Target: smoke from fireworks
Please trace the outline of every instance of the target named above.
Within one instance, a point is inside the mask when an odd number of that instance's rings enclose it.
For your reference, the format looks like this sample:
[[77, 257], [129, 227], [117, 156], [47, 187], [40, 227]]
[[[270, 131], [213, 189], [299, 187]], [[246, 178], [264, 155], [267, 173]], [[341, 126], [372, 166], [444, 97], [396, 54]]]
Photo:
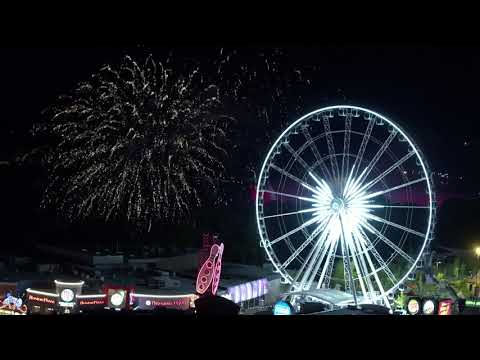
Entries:
[[58, 103], [48, 110], [48, 121], [37, 128], [37, 133], [45, 134], [57, 140], [46, 157], [51, 181], [46, 189], [43, 205], [54, 204], [70, 219], [97, 216], [108, 219], [125, 214], [130, 222], [150, 227], [153, 220], [164, 220], [170, 222], [182, 221], [190, 212], [191, 208], [200, 205], [205, 194], [216, 192], [218, 182], [224, 177], [225, 143], [229, 120], [224, 114], [221, 94], [218, 87], [206, 82], [198, 68], [187, 72], [185, 77], [148, 57], [145, 63], [138, 63], [127, 56], [119, 67], [105, 66], [87, 82], [81, 83], [71, 95], [61, 97]]

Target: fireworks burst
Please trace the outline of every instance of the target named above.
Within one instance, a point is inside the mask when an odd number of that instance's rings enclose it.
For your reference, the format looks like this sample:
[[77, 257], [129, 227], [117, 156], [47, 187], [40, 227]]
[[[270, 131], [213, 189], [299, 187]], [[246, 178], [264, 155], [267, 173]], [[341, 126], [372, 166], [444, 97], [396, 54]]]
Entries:
[[192, 208], [200, 205], [207, 194], [217, 194], [218, 184], [225, 176], [224, 170], [226, 135], [231, 118], [225, 115], [221, 90], [205, 80], [198, 68], [179, 74], [150, 57], [143, 63], [138, 63], [127, 55], [119, 67], [105, 66], [87, 82], [81, 83], [71, 95], [61, 97], [56, 105], [47, 110], [48, 121], [36, 128], [37, 133], [47, 134], [57, 140], [46, 156], [50, 177], [50, 181], [44, 195], [43, 205], [56, 205], [69, 219], [99, 216], [108, 220], [125, 214], [130, 222], [150, 228], [152, 222], [159, 220], [178, 222], [186, 218]]

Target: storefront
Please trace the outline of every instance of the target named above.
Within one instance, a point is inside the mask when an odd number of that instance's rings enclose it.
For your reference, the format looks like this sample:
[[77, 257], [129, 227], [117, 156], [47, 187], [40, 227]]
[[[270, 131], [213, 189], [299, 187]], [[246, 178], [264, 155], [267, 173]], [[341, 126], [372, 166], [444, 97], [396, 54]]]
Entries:
[[58, 310], [57, 310], [59, 314], [64, 314], [77, 313], [79, 310], [77, 297], [81, 296], [84, 283], [83, 281], [75, 282], [66, 282], [55, 280], [56, 292], [58, 295]]
[[194, 301], [199, 297], [195, 294], [191, 293], [182, 294], [171, 290], [158, 291], [147, 294], [140, 291], [136, 291], [136, 287], [129, 285], [118, 285], [108, 284], [104, 285], [102, 289], [95, 293], [83, 293], [84, 282], [67, 282], [55, 280], [54, 284], [56, 289], [49, 290], [27, 289], [26, 308], [29, 314], [40, 314], [44, 315], [53, 314], [65, 314], [86, 313], [107, 310], [125, 311], [138, 310], [152, 311], [162, 308], [180, 310], [185, 311], [194, 307]]
[[57, 313], [58, 307], [57, 303], [59, 295], [53, 292], [30, 289], [27, 289], [27, 296], [26, 301], [27, 309], [27, 313], [30, 314], [53, 315]]
[[77, 296], [78, 306], [80, 314], [81, 313], [93, 312], [102, 310], [107, 307], [107, 294], [85, 294]]
[[29, 314], [41, 314], [45, 315], [54, 314], [70, 314], [79, 312], [78, 297], [81, 297], [82, 289], [84, 285], [84, 281], [74, 281], [68, 282], [56, 280], [54, 282], [55, 290], [40, 290], [28, 288], [26, 291], [27, 295], [26, 302]]

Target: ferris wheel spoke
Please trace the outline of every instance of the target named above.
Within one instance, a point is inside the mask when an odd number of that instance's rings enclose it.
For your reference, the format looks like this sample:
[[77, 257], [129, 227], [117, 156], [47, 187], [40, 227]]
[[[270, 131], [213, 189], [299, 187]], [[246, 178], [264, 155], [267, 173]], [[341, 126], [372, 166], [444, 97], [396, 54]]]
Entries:
[[357, 231], [354, 230], [352, 234], [355, 240], [354, 245], [357, 249], [357, 253], [360, 260], [360, 264], [362, 268], [365, 275], [364, 279], [367, 285], [369, 294], [374, 294], [374, 288], [370, 278], [370, 273], [369, 275], [368, 267], [366, 264], [364, 255], [362, 254], [363, 250], [362, 247], [362, 243], [363, 239], [362, 238], [358, 236]]
[[350, 145], [351, 129], [352, 115], [346, 115], [345, 124], [344, 145], [343, 155], [342, 160], [342, 164], [341, 177], [343, 181], [345, 171], [346, 172], [348, 172], [349, 164], [349, 151]]
[[383, 143], [381, 147], [367, 166], [353, 184], [347, 194], [347, 196], [355, 192], [356, 192], [363, 180], [367, 178], [369, 174], [378, 161], [387, 149], [397, 134], [397, 130], [393, 129], [387, 140]]
[[370, 219], [389, 225], [409, 233], [416, 235], [420, 237], [425, 238], [425, 234], [423, 234], [419, 232], [409, 228], [390, 221], [381, 218], [375, 215], [371, 214], [366, 214], [365, 216]]
[[[302, 286], [304, 286], [305, 280], [307, 284], [306, 289], [310, 289], [313, 282], [325, 257], [330, 249], [330, 255], [334, 243], [338, 241], [339, 234], [333, 231], [333, 223], [330, 223], [331, 227], [330, 232], [329, 230], [326, 242], [321, 254], [319, 255], [319, 251], [314, 255], [313, 260], [311, 264], [305, 273], [301, 283]], [[328, 256], [324, 264], [327, 264], [329, 260]]]
[[427, 206], [421, 206], [397, 205], [389, 205], [371, 204], [367, 204], [362, 206], [362, 207], [367, 208], [373, 208], [371, 209], [380, 208], [397, 208], [416, 209], [429, 209], [429, 207]]
[[305, 126], [302, 130], [302, 131], [307, 141], [312, 152], [313, 152], [316, 159], [316, 163], [318, 163], [324, 174], [327, 177], [333, 182], [333, 178], [332, 175], [325, 164], [319, 152], [317, 147], [308, 130]]
[[[366, 299], [368, 297], [363, 278], [362, 270], [361, 270], [357, 261], [357, 252], [350, 233], [346, 233], [346, 242], [347, 246], [349, 249], [354, 265], [355, 270], [356, 268], [357, 275], [360, 285], [363, 294]], [[352, 275], [352, 280], [354, 281], [355, 280]]]
[[265, 216], [261, 217], [262, 221], [264, 219], [280, 217], [292, 215], [296, 215], [302, 213], [314, 212], [319, 211], [319, 208], [315, 207], [316, 208], [310, 208], [293, 212], [277, 214], [273, 215]]
[[332, 168], [333, 178], [338, 180], [339, 175], [340, 176], [338, 164], [337, 159], [335, 155], [335, 149], [329, 121], [328, 115], [323, 115], [323, 123], [324, 125], [327, 142], [328, 147], [330, 156], [330, 160]]
[[293, 288], [297, 288], [298, 291], [298, 281], [305, 268], [309, 262], [313, 254], [319, 245], [323, 244], [328, 234], [328, 229], [332, 219], [332, 217], [330, 216], [327, 223], [327, 227], [325, 231], [320, 235], [320, 237], [310, 251], [307, 257], [296, 274], [291, 285], [290, 290]]
[[336, 253], [338, 247], [339, 241], [335, 241], [331, 246], [332, 246], [324, 266], [320, 275], [320, 277], [317, 285], [317, 289], [321, 288], [323, 283], [326, 286], [323, 286], [327, 288], [329, 287], [332, 276], [333, 269], [336, 256], [335, 257]]
[[273, 164], [270, 166], [278, 172], [286, 176], [296, 182], [300, 184], [312, 192], [316, 194], [319, 194], [319, 192], [315, 189], [297, 177], [285, 170], [279, 167], [274, 164]]
[[[365, 256], [369, 265], [371, 269], [376, 283], [382, 298], [387, 306], [390, 307], [390, 305], [387, 297], [386, 296], [383, 286], [378, 276], [378, 271], [375, 267], [370, 256], [368, 251], [365, 251], [364, 252]], [[359, 243], [363, 245], [364, 246], [363, 242]], [[366, 250], [365, 247], [363, 248]]]
[[381, 195], [403, 188], [410, 186], [423, 181], [427, 180], [426, 176], [421, 178], [417, 179], [391, 188], [380, 191], [362, 196], [358, 197], [359, 200], [365, 200]]
[[354, 175], [355, 178], [357, 174], [362, 161], [365, 150], [371, 135], [372, 130], [375, 124], [375, 118], [371, 118], [368, 123], [367, 128], [362, 139], [362, 143], [361, 143], [359, 151], [355, 159], [354, 166], [356, 169]]
[[[335, 233], [333, 233], [334, 227], [334, 223], [335, 219], [333, 215], [329, 220], [327, 227], [323, 235], [319, 241], [316, 247], [315, 251], [312, 252], [307, 262], [308, 264], [300, 282], [300, 289], [304, 290], [310, 287], [305, 287], [305, 283], [308, 282], [314, 266], [322, 261], [324, 256], [328, 249], [328, 245], [330, 242], [335, 240]], [[315, 275], [315, 273], [312, 274]]]
[[295, 198], [301, 200], [315, 203], [318, 201], [312, 198], [304, 197], [303, 197], [291, 194], [284, 193], [268, 190], [261, 190], [258, 192], [267, 193], [268, 193], [281, 196]]
[[393, 129], [389, 136], [378, 151], [367, 167], [367, 170], [364, 175], [364, 178], [368, 178], [367, 177], [371, 171], [378, 161], [382, 156], [396, 136], [398, 132], [396, 129]]
[[273, 245], [286, 238], [290, 236], [308, 226], [318, 221], [318, 217], [313, 217], [313, 218], [304, 223], [300, 226], [290, 231], [268, 243], [268, 245], [272, 246]]
[[385, 236], [373, 226], [369, 224], [365, 224], [367, 229], [373, 233], [396, 252], [411, 264], [413, 265], [415, 262], [415, 260]]
[[378, 252], [367, 235], [364, 231], [360, 229], [361, 232], [367, 244], [370, 248], [370, 250], [380, 265], [382, 270], [383, 270], [389, 279], [394, 285], [398, 283], [398, 281], [386, 263], [383, 258]]
[[304, 273], [300, 282], [300, 288], [305, 290], [309, 289], [314, 278], [316, 273], [313, 268], [317, 268], [317, 265], [320, 266], [329, 248], [330, 236], [327, 236], [326, 241], [324, 241], [320, 247], [319, 245], [310, 260], [307, 269]]
[[294, 251], [290, 256], [280, 267], [282, 269], [286, 269], [291, 262], [296, 259], [299, 255], [313, 240], [320, 232], [324, 230], [328, 222], [328, 218], [327, 218], [322, 221], [322, 222], [310, 235], [303, 244]]
[[311, 169], [311, 168], [299, 154], [287, 143], [283, 143], [283, 145], [295, 159], [298, 163], [302, 165], [302, 166], [306, 171], [310, 171]]
[[350, 262], [350, 258], [346, 244], [346, 241], [343, 235], [343, 230], [340, 236], [340, 244], [342, 253], [342, 257], [344, 270], [344, 274], [345, 292], [352, 292], [356, 298], [355, 290], [351, 289], [354, 288], [354, 284], [351, 280], [352, 278]]
[[[359, 193], [363, 191], [366, 191], [380, 181], [398, 167], [415, 154], [413, 151], [411, 151], [386, 170], [381, 174], [374, 179], [358, 189], [355, 193]], [[352, 195], [355, 196], [355, 194]]]

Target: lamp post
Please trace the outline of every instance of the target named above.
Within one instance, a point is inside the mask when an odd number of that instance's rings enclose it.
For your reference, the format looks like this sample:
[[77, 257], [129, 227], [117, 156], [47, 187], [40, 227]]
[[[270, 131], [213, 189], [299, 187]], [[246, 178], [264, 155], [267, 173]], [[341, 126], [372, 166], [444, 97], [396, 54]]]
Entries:
[[475, 292], [477, 291], [476, 289], [478, 286], [478, 273], [480, 269], [479, 269], [480, 251], [480, 246], [477, 246], [475, 249], [475, 254], [477, 258], [477, 266], [475, 280]]

